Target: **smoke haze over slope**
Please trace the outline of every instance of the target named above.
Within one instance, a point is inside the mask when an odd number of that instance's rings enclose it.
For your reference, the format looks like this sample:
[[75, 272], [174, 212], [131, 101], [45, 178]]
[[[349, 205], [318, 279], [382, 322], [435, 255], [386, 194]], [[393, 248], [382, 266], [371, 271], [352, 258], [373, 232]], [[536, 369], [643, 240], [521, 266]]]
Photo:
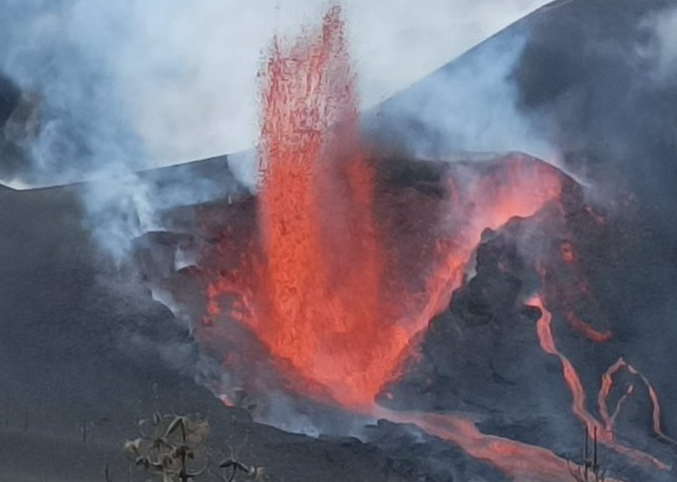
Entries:
[[[6, 2], [0, 10], [0, 69], [25, 91], [37, 95], [42, 129], [37, 139], [23, 140], [29, 153], [19, 161], [3, 159], [2, 179], [30, 185], [42, 185], [77, 180], [105, 169], [103, 175], [110, 176], [110, 165], [120, 166], [122, 171], [168, 164], [245, 149], [254, 145], [257, 131], [257, 73], [272, 35], [295, 33], [306, 20], [315, 18], [326, 2], [294, 0], [256, 2], [203, 0], [187, 3], [176, 0], [135, 2], [129, 1], [35, 0]], [[484, 2], [427, 0], [413, 5], [400, 0], [385, 2], [351, 0], [344, 2], [363, 107], [371, 106], [402, 89], [545, 2], [541, 0], [493, 0]]]

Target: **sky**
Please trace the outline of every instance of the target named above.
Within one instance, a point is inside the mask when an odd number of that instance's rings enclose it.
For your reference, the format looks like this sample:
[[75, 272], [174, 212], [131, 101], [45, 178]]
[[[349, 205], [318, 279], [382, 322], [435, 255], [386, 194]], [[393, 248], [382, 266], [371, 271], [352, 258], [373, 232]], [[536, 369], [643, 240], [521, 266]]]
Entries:
[[[48, 100], [41, 138], [32, 147], [34, 183], [76, 180], [86, 172], [96, 172], [99, 163], [131, 169], [150, 168], [239, 151], [252, 147], [258, 138], [259, 90], [258, 74], [273, 36], [294, 37], [305, 26], [317, 26], [329, 4], [324, 0], [71, 0], [6, 0], [0, 10], [0, 68], [29, 92], [38, 92]], [[546, 2], [540, 0], [342, 0], [362, 108], [369, 108], [413, 83]], [[5, 176], [5, 181], [21, 177], [19, 172]]]
[[[187, 8], [175, 1], [151, 0], [135, 10], [132, 19], [139, 24], [134, 37], [128, 38], [120, 68], [126, 77], [124, 82], [141, 87], [132, 107], [138, 130], [146, 142], [149, 154], [160, 163], [170, 163], [245, 149], [255, 142], [258, 130], [257, 73], [273, 34], [292, 36], [305, 24], [317, 24], [326, 4], [313, 0], [228, 0], [199, 0]], [[350, 44], [363, 108], [371, 106], [420, 79], [483, 40], [546, 2], [537, 0], [345, 0], [344, 5]], [[165, 56], [181, 59], [181, 75], [163, 82], [162, 71], [157, 69]], [[170, 46], [160, 49], [167, 28], [173, 33]], [[176, 8], [160, 9], [161, 4], [168, 3]], [[142, 63], [129, 68], [134, 59], [141, 59]], [[168, 132], [172, 132], [172, 143], [165, 142]], [[148, 63], [143, 60], [147, 56], [157, 61]], [[139, 56], [139, 49], [147, 50], [147, 55]], [[159, 17], [155, 14], [156, 10], [165, 12]], [[192, 113], [185, 119], [187, 107]]]

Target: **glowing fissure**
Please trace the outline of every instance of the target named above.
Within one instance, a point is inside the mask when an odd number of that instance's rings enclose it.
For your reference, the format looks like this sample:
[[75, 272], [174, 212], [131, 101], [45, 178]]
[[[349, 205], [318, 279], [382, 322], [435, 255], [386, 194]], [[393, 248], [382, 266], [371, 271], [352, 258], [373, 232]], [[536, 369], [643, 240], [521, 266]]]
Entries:
[[617, 402], [615, 410], [609, 416], [608, 400], [610, 396], [614, 378], [615, 375], [625, 369], [630, 374], [639, 379], [642, 385], [646, 388], [647, 394], [652, 405], [652, 426], [655, 434], [660, 438], [665, 441], [673, 444], [677, 444], [675, 440], [666, 435], [661, 424], [661, 406], [656, 392], [654, 388], [647, 378], [635, 368], [621, 357], [603, 374], [601, 388], [598, 397], [598, 402], [601, 415], [607, 426], [612, 429], [615, 421], [626, 399], [634, 393], [636, 389], [634, 382], [629, 385], [626, 391]]

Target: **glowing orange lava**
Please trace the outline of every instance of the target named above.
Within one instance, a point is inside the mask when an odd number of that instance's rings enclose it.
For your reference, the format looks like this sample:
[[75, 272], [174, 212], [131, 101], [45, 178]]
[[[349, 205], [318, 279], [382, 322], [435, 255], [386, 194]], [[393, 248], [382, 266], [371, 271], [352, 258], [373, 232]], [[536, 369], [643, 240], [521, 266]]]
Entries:
[[[356, 91], [345, 40], [341, 10], [333, 7], [324, 18], [323, 27], [288, 47], [276, 39], [263, 74], [261, 142], [259, 153], [260, 180], [257, 209], [258, 238], [252, 241], [236, 264], [213, 273], [206, 290], [208, 329], [216, 329], [218, 317], [227, 317], [254, 333], [271, 354], [284, 378], [299, 382], [292, 388], [311, 398], [340, 405], [351, 410], [413, 424], [431, 434], [456, 443], [474, 457], [490, 463], [520, 481], [559, 482], [570, 478], [568, 463], [548, 450], [482, 434], [471, 421], [459, 416], [392, 412], [376, 407], [375, 397], [398, 369], [408, 347], [435, 315], [447, 308], [452, 292], [463, 283], [465, 271], [486, 228], [497, 229], [516, 216], [530, 216], [561, 195], [561, 176], [550, 166], [517, 156], [480, 168], [467, 169], [460, 163], [450, 166], [443, 177], [442, 213], [430, 223], [435, 227], [420, 244], [421, 255], [412, 256], [412, 246], [398, 246], [392, 231], [398, 212], [377, 196], [375, 164], [361, 144]], [[629, 456], [665, 469], [666, 465], [646, 454], [618, 445], [613, 438], [613, 423], [622, 400], [611, 414], [607, 402], [615, 372], [623, 366], [634, 373], [632, 366], [620, 364], [605, 375], [599, 397], [602, 423], [588, 412], [584, 389], [575, 367], [558, 350], [551, 327], [552, 317], [539, 297], [531, 301], [543, 311], [536, 330], [544, 352], [558, 357], [573, 398], [573, 412], [592, 430], [596, 427], [602, 442]], [[610, 332], [599, 332], [572, 314], [571, 326], [597, 342], [609, 341]], [[660, 410], [654, 390], [643, 377], [653, 402], [656, 432], [660, 433]], [[562, 259], [575, 265], [579, 257], [571, 244], [562, 245]]]
[[[670, 466], [657, 459], [649, 454], [624, 446], [614, 440], [613, 421], [616, 415], [610, 417], [607, 402], [611, 386], [611, 376], [622, 367], [626, 366], [633, 373], [639, 375], [634, 369], [621, 360], [611, 367], [603, 377], [598, 400], [601, 415], [604, 423], [597, 420], [588, 410], [586, 404], [586, 393], [577, 371], [568, 358], [558, 351], [552, 332], [552, 315], [545, 307], [540, 297], [535, 297], [528, 301], [530, 305], [536, 306], [541, 310], [542, 314], [537, 324], [537, 332], [542, 349], [547, 353], [558, 357], [561, 363], [565, 380], [573, 398], [572, 405], [573, 412], [586, 427], [589, 433], [597, 433], [601, 443], [641, 464], [652, 465], [662, 470], [669, 470]], [[657, 419], [656, 414], [660, 417], [660, 407], [657, 399], [651, 398], [654, 405], [654, 424], [658, 423], [657, 433], [664, 436], [660, 428], [660, 423]], [[656, 394], [643, 376], [646, 382], [650, 392]], [[620, 410], [621, 401], [616, 410]]]
[[535, 164], [527, 159], [519, 157], [509, 157], [500, 165], [491, 167], [489, 171], [474, 176], [466, 172], [452, 172], [448, 180], [448, 185], [451, 192], [446, 210], [446, 224], [453, 226], [453, 231], [439, 240], [439, 248], [436, 253], [433, 274], [427, 279], [427, 292], [430, 302], [421, 312], [422, 321], [426, 322], [446, 307], [453, 291], [461, 285], [465, 267], [480, 241], [482, 233], [485, 229], [496, 230], [513, 217], [528, 217], [534, 214], [549, 201], [558, 199], [561, 192], [561, 180], [552, 167], [545, 164]]
[[[394, 421], [414, 425], [429, 434], [454, 443], [463, 448], [469, 455], [492, 465], [516, 481], [523, 482], [563, 482], [571, 480], [571, 471], [575, 466], [546, 449], [510, 440], [496, 436], [482, 434], [471, 420], [456, 415], [442, 414], [393, 412], [380, 409], [379, 415]], [[615, 479], [607, 478], [608, 482], [620, 482]]]
[[601, 416], [609, 430], [613, 430], [614, 423], [624, 403], [628, 397], [635, 393], [635, 382], [629, 384], [625, 392], [617, 402], [614, 410], [610, 415], [608, 403], [614, 382], [614, 376], [624, 370], [634, 377], [639, 379], [639, 382], [646, 388], [649, 399], [652, 405], [652, 422], [654, 433], [663, 440], [677, 445], [677, 441], [667, 436], [663, 430], [661, 424], [661, 408], [657, 393], [647, 378], [635, 368], [621, 357], [603, 374], [601, 386], [598, 396], [598, 403]]
[[574, 330], [581, 333], [591, 340], [597, 343], [604, 343], [610, 341], [613, 336], [610, 330], [600, 331], [597, 330], [588, 324], [572, 311], [567, 314], [567, 319]]
[[[239, 265], [221, 272], [207, 285], [207, 325], [223, 314], [224, 298], [230, 299], [227, 315], [252, 329], [278, 361], [280, 370], [294, 369], [287, 379], [307, 381], [303, 389], [314, 386], [309, 396], [325, 399], [327, 394], [346, 407], [371, 407], [380, 389], [395, 374], [408, 343], [448, 304], [451, 294], [462, 283], [464, 271], [485, 228], [496, 229], [515, 216], [531, 216], [545, 203], [560, 196], [560, 176], [551, 166], [518, 156], [506, 158], [504, 163], [477, 170], [458, 165], [445, 174], [447, 188], [441, 219], [432, 220], [434, 248], [424, 252], [415, 268], [403, 273], [400, 261], [412, 257], [407, 248], [391, 244], [389, 220], [376, 220], [375, 197], [373, 165], [361, 145], [355, 91], [339, 8], [332, 8], [324, 19], [323, 28], [286, 49], [276, 39], [264, 73], [263, 108], [259, 164], [261, 176], [258, 200], [259, 248], [251, 246]], [[388, 207], [388, 216], [396, 218], [399, 214]], [[240, 308], [234, 309], [233, 298], [240, 300]]]
[[325, 17], [322, 30], [285, 50], [276, 40], [264, 77], [265, 81], [260, 164], [259, 224], [262, 232], [263, 269], [256, 293], [257, 314], [245, 320], [277, 358], [288, 361], [300, 377], [320, 384], [343, 406], [370, 407], [381, 387], [396, 372], [401, 355], [415, 334], [446, 306], [453, 290], [461, 284], [463, 271], [485, 228], [497, 228], [514, 216], [529, 216], [560, 193], [559, 179], [550, 168], [516, 159], [494, 173], [490, 173], [451, 191], [449, 211], [454, 213], [454, 228], [450, 236], [441, 235], [434, 256], [422, 270], [429, 272], [424, 295], [402, 292], [393, 293], [390, 277], [399, 276], [384, 248], [384, 234], [374, 218], [374, 185], [372, 169], [360, 144], [355, 87], [346, 47], [340, 9], [334, 7]]
[[340, 10], [336, 7], [326, 15], [322, 32], [284, 52], [277, 41], [267, 68], [260, 162], [261, 174], [259, 216], [266, 262], [264, 284], [261, 288], [261, 310], [252, 324], [258, 335], [277, 357], [288, 360], [301, 376], [327, 387], [335, 399], [348, 406], [368, 405], [392, 371], [411, 334], [383, 315], [385, 310], [380, 298], [383, 264], [372, 214], [373, 184], [369, 167], [359, 145], [356, 98], [345, 42]]

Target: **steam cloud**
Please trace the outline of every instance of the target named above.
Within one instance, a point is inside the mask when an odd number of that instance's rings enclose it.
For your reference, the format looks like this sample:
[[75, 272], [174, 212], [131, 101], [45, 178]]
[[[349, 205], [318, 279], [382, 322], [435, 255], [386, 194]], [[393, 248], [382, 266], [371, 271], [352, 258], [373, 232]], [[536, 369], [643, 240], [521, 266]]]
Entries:
[[654, 54], [656, 62], [656, 68], [658, 79], [662, 81], [669, 81], [670, 77], [674, 77], [677, 73], [677, 8], [672, 8], [659, 14], [651, 15], [643, 25], [643, 28], [655, 33], [654, 42], [654, 48], [648, 51], [649, 55]]
[[670, 27], [677, 24], [677, 8], [659, 8], [660, 2], [631, 2], [627, 1], [603, 14], [590, 8], [588, 20], [572, 27], [572, 23], [565, 13], [553, 12], [546, 29], [537, 24], [532, 28], [530, 37], [510, 75], [516, 86], [519, 114], [529, 119], [534, 134], [554, 146], [568, 169], [597, 183], [599, 188], [615, 190], [620, 186], [628, 187], [629, 182], [643, 193], [654, 196], [658, 191], [672, 196], [666, 183], [672, 185], [676, 140], [671, 123], [664, 121], [673, 115], [677, 106], [677, 79], [674, 75], [677, 57], [675, 30]]
[[519, 109], [517, 87], [510, 79], [512, 70], [519, 59], [528, 37], [526, 29], [514, 27], [509, 34], [502, 34], [500, 40], [479, 45], [472, 53], [441, 69], [380, 106], [366, 119], [365, 124], [379, 145], [417, 158], [451, 160], [458, 155], [465, 160], [480, 153], [493, 153], [519, 150], [553, 161], [555, 153], [546, 137], [536, 132], [526, 116]]
[[[0, 69], [26, 92], [37, 94], [43, 127], [25, 159], [9, 168], [4, 158], [2, 178], [32, 185], [54, 184], [84, 178], [113, 163], [131, 170], [173, 163], [246, 149], [254, 144], [257, 134], [257, 72], [262, 64], [263, 52], [274, 33], [294, 34], [304, 22], [318, 19], [325, 2], [296, 0], [258, 2], [201, 0], [194, 2], [169, 1], [35, 0], [5, 2], [0, 19]], [[350, 0], [346, 4], [351, 41], [364, 106], [370, 106], [419, 79], [544, 1], [524, 0], [482, 2], [429, 0], [413, 9], [408, 1], [364, 2]]]
[[[0, 7], [0, 73], [6, 94], [0, 110], [0, 180], [16, 187], [43, 186], [95, 178], [101, 180], [85, 190], [84, 203], [90, 216], [87, 222], [105, 250], [121, 261], [133, 237], [160, 226], [156, 211], [156, 188], [133, 173], [139, 170], [247, 149], [255, 145], [258, 129], [257, 74], [273, 34], [295, 35], [304, 23], [313, 24], [326, 6], [324, 1], [287, 0], [262, 2], [203, 0], [188, 3], [177, 0], [120, 1], [90, 0], [13, 0]], [[371, 2], [348, 0], [344, 2], [363, 107], [370, 107], [422, 77], [545, 1], [541, 0], [494, 0], [485, 2], [428, 0], [414, 8], [407, 1]], [[234, 174], [251, 187], [256, 183], [256, 161], [251, 152], [229, 159]], [[194, 201], [185, 189], [166, 202], [178, 204]], [[222, 191], [202, 179], [195, 179], [204, 195]]]

